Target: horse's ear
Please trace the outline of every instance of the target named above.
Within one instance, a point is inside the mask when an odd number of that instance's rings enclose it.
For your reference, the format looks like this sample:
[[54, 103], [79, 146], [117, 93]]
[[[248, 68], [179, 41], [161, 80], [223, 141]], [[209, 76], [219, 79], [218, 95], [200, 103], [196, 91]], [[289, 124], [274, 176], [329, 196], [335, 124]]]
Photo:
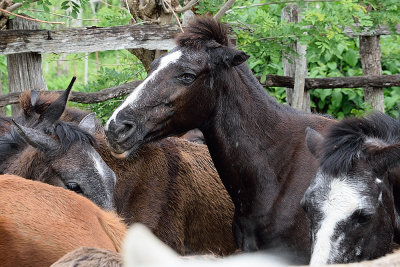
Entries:
[[84, 130], [93, 135], [95, 132], [96, 125], [95, 122], [95, 118], [96, 114], [97, 113], [93, 112], [87, 115], [81, 120], [79, 124], [79, 128], [83, 129]]
[[400, 143], [389, 145], [376, 141], [372, 142], [368, 142], [364, 144], [363, 153], [366, 157], [375, 170], [379, 172], [385, 172], [390, 170], [400, 165]]
[[30, 98], [31, 106], [33, 107], [35, 106], [39, 96], [39, 92], [35, 91], [36, 90], [31, 90], [30, 94]]
[[19, 135], [30, 145], [41, 151], [46, 152], [54, 150], [58, 148], [58, 144], [55, 140], [43, 133], [37, 130], [20, 125], [13, 120], [12, 121], [15, 127], [14, 128]]
[[214, 50], [213, 55], [211, 55], [212, 59], [217, 61], [217, 64], [221, 64], [229, 68], [229, 67], [233, 67], [241, 64], [247, 60], [250, 56], [243, 52], [234, 48], [228, 47], [220, 47], [215, 49]]
[[58, 120], [61, 116], [65, 109], [68, 100], [69, 94], [76, 79], [75, 75], [71, 81], [67, 89], [51, 104], [49, 106], [39, 118], [39, 123], [41, 122], [45, 122], [51, 124]]
[[319, 157], [319, 155], [322, 143], [324, 142], [324, 137], [317, 131], [309, 127], [307, 127], [306, 130], [306, 143], [307, 147], [312, 154], [317, 158]]
[[243, 52], [234, 48], [226, 47], [225, 49], [227, 50], [223, 60], [224, 60], [224, 62], [227, 66], [232, 67], [239, 65], [246, 61], [250, 56]]

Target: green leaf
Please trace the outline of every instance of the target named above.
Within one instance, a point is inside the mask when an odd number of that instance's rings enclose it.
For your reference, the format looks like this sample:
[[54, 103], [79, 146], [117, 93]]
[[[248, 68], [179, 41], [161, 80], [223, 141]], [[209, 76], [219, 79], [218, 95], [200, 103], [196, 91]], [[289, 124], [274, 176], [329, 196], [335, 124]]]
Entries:
[[341, 91], [337, 89], [335, 89], [332, 93], [332, 104], [335, 108], [339, 108], [340, 107], [342, 103], [343, 95]]
[[77, 19], [78, 13], [77, 14], [76, 10], [73, 9], [71, 12], [71, 16], [75, 19]]
[[349, 49], [345, 54], [343, 58], [344, 59], [346, 63], [353, 67], [356, 66], [357, 63], [360, 57], [358, 53], [354, 50], [353, 49]]
[[337, 68], [337, 63], [335, 62], [328, 62], [327, 64], [328, 68], [332, 70], [336, 70]]
[[260, 83], [265, 83], [266, 79], [266, 74], [262, 74], [260, 79]]

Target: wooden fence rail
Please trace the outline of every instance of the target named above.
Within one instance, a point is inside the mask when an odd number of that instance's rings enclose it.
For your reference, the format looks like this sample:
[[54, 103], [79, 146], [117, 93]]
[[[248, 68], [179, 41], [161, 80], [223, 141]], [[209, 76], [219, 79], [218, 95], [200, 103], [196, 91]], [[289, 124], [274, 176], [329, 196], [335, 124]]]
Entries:
[[110, 50], [131, 49], [142, 48], [150, 50], [165, 49], [172, 49], [175, 45], [173, 41], [174, 36], [181, 30], [175, 25], [129, 25], [127, 26], [103, 27], [93, 27], [71, 28], [60, 30], [4, 30], [0, 31], [0, 54], [13, 54], [30, 52], [45, 53], [80, 53]]
[[[395, 75], [371, 76], [350, 77], [312, 78], [305, 78], [305, 90], [318, 89], [349, 88], [374, 87], [385, 87], [400, 86], [400, 74]], [[134, 81], [114, 87], [101, 90], [97, 92], [89, 93], [72, 91], [69, 100], [73, 102], [88, 104], [101, 102], [118, 97], [127, 95], [133, 91], [142, 81]], [[262, 85], [266, 87], [288, 87], [293, 88], [294, 84], [294, 78], [286, 76], [271, 75], [267, 75], [266, 80]], [[10, 104], [14, 104], [18, 103], [18, 98], [20, 93], [13, 93], [0, 96], [0, 108]]]
[[[105, 27], [91, 27], [71, 28], [59, 30], [4, 30], [0, 31], [0, 54], [11, 54], [31, 52], [43, 53], [79, 53], [111, 50], [144, 48], [150, 50], [168, 50], [174, 47], [173, 37], [181, 30], [175, 25], [129, 25], [125, 26]], [[353, 30], [354, 27], [344, 27], [344, 33], [352, 38], [361, 35], [369, 36], [372, 35], [386, 35], [391, 33], [386, 27], [379, 27], [375, 29], [365, 29], [359, 33]], [[400, 25], [397, 25], [396, 32], [400, 34]]]

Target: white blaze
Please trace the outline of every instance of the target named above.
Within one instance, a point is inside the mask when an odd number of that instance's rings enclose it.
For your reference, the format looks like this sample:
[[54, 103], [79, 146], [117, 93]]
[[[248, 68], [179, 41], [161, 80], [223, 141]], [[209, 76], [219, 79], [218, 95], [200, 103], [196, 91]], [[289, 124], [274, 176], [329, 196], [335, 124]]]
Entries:
[[161, 70], [165, 68], [170, 64], [175, 62], [181, 57], [182, 53], [180, 50], [175, 51], [175, 52], [168, 54], [162, 58], [161, 59], [160, 63], [157, 69], [155, 70], [137, 87], [135, 89], [119, 107], [114, 111], [112, 115], [107, 122], [105, 128], [107, 131], [110, 121], [115, 120], [117, 115], [120, 111], [128, 106], [134, 106], [138, 102], [147, 83], [155, 78], [155, 77]]
[[[331, 239], [334, 233], [337, 223], [349, 217], [359, 207], [361, 200], [359, 193], [349, 184], [343, 179], [337, 178], [332, 180], [328, 197], [323, 204], [322, 208], [323, 216], [324, 216], [319, 229], [316, 234], [313, 252], [310, 263], [311, 266], [323, 265], [327, 263], [330, 257], [338, 253], [340, 242], [344, 237], [342, 234], [338, 240], [332, 242]], [[321, 175], [319, 172], [317, 175]]]
[[102, 163], [99, 157], [100, 156], [93, 152], [91, 153], [90, 154], [90, 155], [92, 159], [95, 164], [96, 169], [100, 175], [101, 177], [105, 177], [105, 171]]

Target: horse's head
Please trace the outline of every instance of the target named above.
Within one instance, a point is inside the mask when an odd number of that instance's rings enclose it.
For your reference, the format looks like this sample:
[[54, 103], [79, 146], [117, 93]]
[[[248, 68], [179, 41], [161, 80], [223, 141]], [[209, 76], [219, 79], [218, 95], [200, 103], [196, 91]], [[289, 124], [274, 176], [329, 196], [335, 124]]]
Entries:
[[[19, 146], [26, 147], [26, 152], [22, 153], [19, 160], [21, 166], [33, 166], [18, 172], [24, 173], [24, 177], [63, 187], [81, 194], [91, 200], [99, 206], [106, 209], [113, 209], [113, 192], [116, 181], [116, 177], [114, 173], [103, 160], [95, 148], [96, 142], [93, 136], [95, 129], [95, 114], [91, 113], [82, 119], [79, 124], [66, 122], [59, 120], [65, 108], [70, 90], [72, 86], [72, 83], [67, 90], [53, 102], [49, 104], [43, 112], [39, 114], [35, 113], [27, 117], [28, 126], [19, 124], [15, 122], [11, 134], [12, 138], [21, 144], [29, 144], [29, 147], [22, 145]], [[35, 97], [36, 93], [31, 94], [32, 107], [36, 101]]]
[[306, 139], [307, 145], [312, 154], [319, 159], [320, 166], [315, 177], [306, 191], [301, 203], [307, 214], [310, 224], [310, 230], [313, 246], [311, 265], [320, 265], [328, 263], [345, 263], [376, 258], [384, 255], [390, 251], [395, 227], [396, 227], [393, 194], [393, 181], [400, 177], [392, 171], [400, 161], [400, 128], [395, 120], [382, 114], [375, 114], [363, 119], [346, 119], [333, 126], [325, 137], [308, 127]]
[[108, 121], [105, 128], [108, 142], [115, 154], [121, 157], [125, 157], [138, 148], [141, 144], [164, 137], [179, 134], [194, 128], [201, 128], [207, 121], [216, 105], [220, 90], [224, 90], [221, 84], [221, 80], [229, 80], [231, 76], [229, 70], [245, 61], [248, 57], [245, 53], [234, 48], [230, 44], [224, 27], [212, 19], [201, 18], [197, 20], [176, 39], [178, 46], [165, 55], [155, 60], [151, 66], [151, 71], [148, 76], [127, 98], [114, 112]]

